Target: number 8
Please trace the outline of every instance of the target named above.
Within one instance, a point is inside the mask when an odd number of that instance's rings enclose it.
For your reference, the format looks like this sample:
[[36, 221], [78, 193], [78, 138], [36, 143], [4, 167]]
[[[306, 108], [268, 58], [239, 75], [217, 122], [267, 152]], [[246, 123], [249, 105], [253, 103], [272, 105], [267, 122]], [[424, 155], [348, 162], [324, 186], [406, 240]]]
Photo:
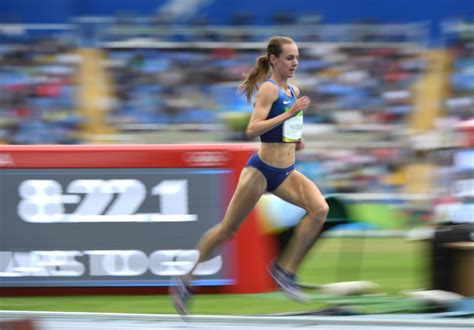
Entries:
[[31, 222], [54, 222], [61, 221], [64, 214], [64, 207], [61, 201], [62, 189], [59, 183], [53, 180], [25, 180], [19, 187], [19, 194], [22, 199], [18, 206], [18, 214], [24, 221]]

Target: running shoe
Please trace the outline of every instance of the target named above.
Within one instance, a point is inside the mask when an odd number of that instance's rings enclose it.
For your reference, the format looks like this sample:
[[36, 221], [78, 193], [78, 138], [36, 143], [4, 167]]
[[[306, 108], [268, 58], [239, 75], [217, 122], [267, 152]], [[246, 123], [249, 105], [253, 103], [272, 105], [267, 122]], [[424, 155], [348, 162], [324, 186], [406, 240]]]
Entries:
[[170, 295], [172, 296], [173, 304], [175, 309], [179, 315], [184, 316], [188, 315], [189, 311], [188, 309], [189, 305], [190, 299], [193, 293], [190, 286], [180, 277], [176, 277], [173, 282], [173, 285], [169, 289]]
[[274, 280], [282, 290], [289, 298], [298, 302], [307, 303], [309, 300], [308, 296], [304, 293], [299, 285], [298, 285], [296, 276], [283, 270], [280, 266], [275, 263], [273, 263], [268, 271]]

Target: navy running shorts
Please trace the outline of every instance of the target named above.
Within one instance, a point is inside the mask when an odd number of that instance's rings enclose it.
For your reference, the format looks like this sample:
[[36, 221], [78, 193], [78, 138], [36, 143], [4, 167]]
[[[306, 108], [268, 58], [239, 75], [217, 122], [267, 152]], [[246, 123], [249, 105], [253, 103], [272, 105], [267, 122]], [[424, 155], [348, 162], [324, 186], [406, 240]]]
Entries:
[[263, 174], [266, 179], [267, 183], [267, 191], [269, 192], [273, 191], [278, 188], [283, 181], [287, 178], [290, 173], [294, 171], [295, 165], [294, 164], [286, 168], [277, 168], [269, 165], [263, 162], [257, 154], [254, 154], [248, 161], [246, 165], [247, 166], [253, 167], [259, 170]]

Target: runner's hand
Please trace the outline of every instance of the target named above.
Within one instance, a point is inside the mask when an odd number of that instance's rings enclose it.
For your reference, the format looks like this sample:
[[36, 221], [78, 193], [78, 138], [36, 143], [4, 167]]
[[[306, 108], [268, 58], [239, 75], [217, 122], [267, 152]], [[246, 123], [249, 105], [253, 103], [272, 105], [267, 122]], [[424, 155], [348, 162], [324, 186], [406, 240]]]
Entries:
[[305, 142], [303, 138], [301, 138], [297, 143], [296, 141], [295, 150], [298, 151], [304, 149], [305, 145]]
[[303, 96], [297, 99], [297, 100], [289, 110], [288, 112], [292, 117], [301, 111], [304, 111], [308, 109], [311, 102], [310, 98], [306, 96]]

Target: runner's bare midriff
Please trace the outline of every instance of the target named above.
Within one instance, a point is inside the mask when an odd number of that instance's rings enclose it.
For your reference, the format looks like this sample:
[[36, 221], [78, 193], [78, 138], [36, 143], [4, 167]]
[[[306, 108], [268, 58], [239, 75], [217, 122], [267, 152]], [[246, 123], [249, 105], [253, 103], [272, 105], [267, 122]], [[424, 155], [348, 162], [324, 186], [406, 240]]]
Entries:
[[271, 166], [278, 168], [285, 168], [290, 166], [295, 163], [295, 143], [262, 143], [260, 148], [259, 155], [262, 161]]

